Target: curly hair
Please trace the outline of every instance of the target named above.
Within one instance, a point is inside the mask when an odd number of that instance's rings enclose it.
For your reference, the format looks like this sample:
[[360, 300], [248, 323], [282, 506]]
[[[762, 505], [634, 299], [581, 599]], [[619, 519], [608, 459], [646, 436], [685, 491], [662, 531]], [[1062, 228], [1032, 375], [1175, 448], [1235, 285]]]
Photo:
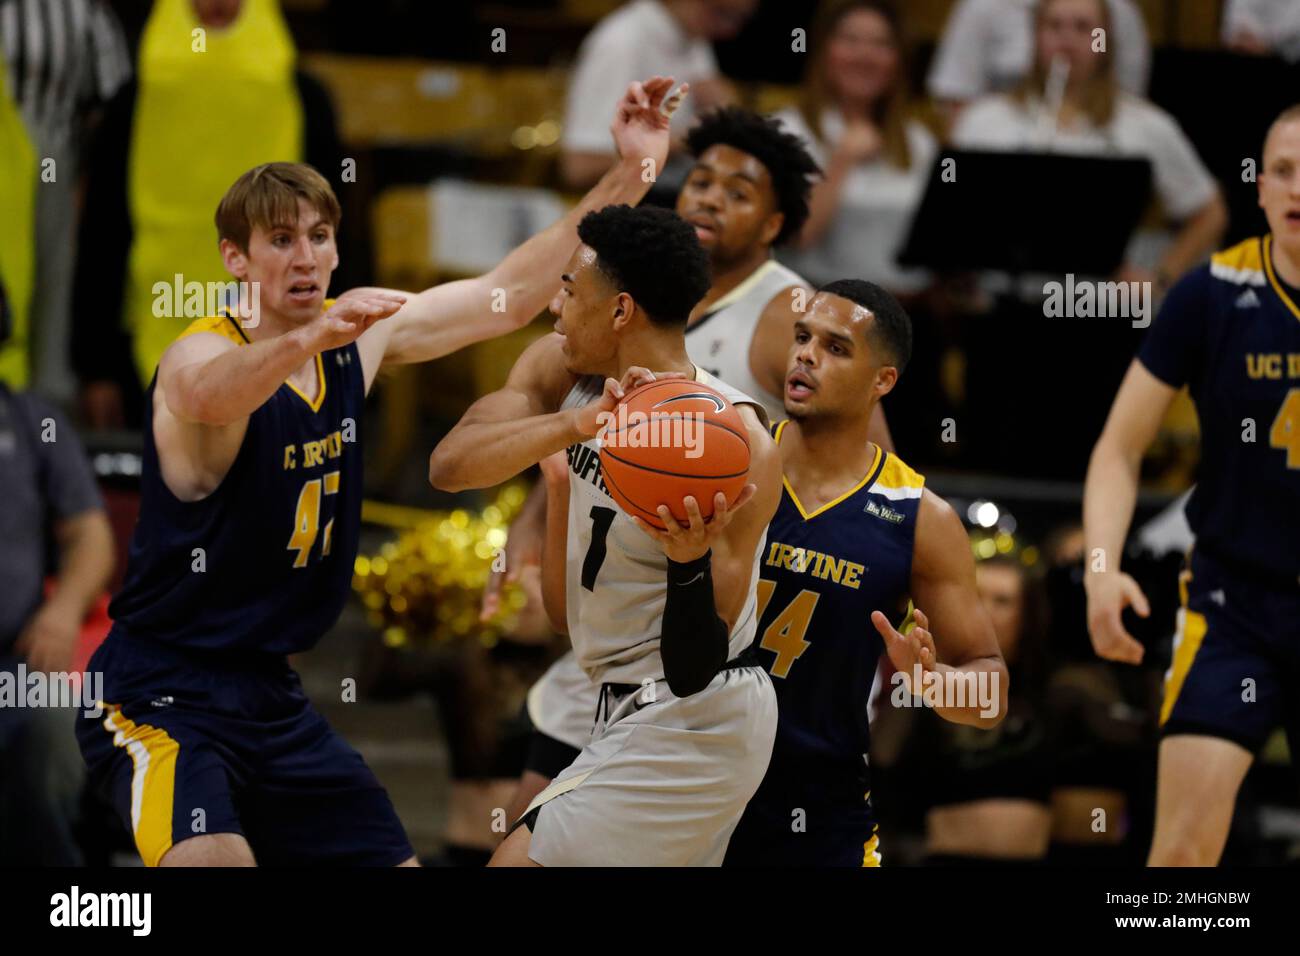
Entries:
[[778, 245], [801, 230], [809, 215], [809, 199], [814, 179], [822, 176], [822, 170], [810, 154], [801, 138], [784, 130], [779, 121], [737, 107], [724, 107], [706, 114], [686, 136], [690, 153], [697, 158], [713, 145], [723, 144], [755, 157], [768, 170], [779, 209], [784, 215], [783, 226], [773, 242]]
[[657, 207], [632, 207], [625, 205], [613, 205], [588, 213], [578, 225], [579, 239], [597, 253], [596, 266], [619, 290], [628, 294], [653, 322], [666, 325], [685, 324], [693, 307], [707, 294], [711, 284], [710, 262], [692, 227], [670, 210]]

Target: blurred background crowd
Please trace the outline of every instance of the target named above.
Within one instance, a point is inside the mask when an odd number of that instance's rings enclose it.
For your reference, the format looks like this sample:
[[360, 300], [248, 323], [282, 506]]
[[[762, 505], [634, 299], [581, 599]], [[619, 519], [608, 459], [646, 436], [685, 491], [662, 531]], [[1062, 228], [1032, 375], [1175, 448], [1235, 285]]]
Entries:
[[[780, 117], [823, 167], [806, 225], [776, 255], [812, 283], [859, 277], [887, 287], [907, 306], [915, 327], [914, 362], [884, 405], [897, 451], [968, 519], [983, 593], [1013, 674], [1012, 715], [992, 732], [946, 724], [931, 713], [881, 706], [874, 729], [873, 790], [887, 863], [984, 861], [1141, 864], [1150, 840], [1160, 684], [1173, 632], [1177, 567], [1190, 540], [1178, 497], [1194, 482], [1198, 442], [1190, 401], [1174, 407], [1148, 460], [1128, 564], [1154, 601], [1152, 617], [1134, 625], [1149, 649], [1140, 669], [1097, 660], [1086, 636], [1078, 508], [1088, 455], [1143, 331], [1126, 321], [1048, 319], [1043, 312], [1044, 276], [1010, 262], [930, 260], [916, 224], [945, 150], [1146, 159], [1150, 189], [1096, 206], [1088, 182], [1029, 176], [999, 196], [1031, 245], [1132, 220], [1109, 278], [1145, 282], [1158, 294], [1217, 248], [1266, 230], [1251, 174], [1269, 121], [1300, 92], [1300, 3], [1290, 0], [530, 0], [449, 4], [394, 0], [0, 0], [0, 667], [78, 665], [106, 630], [102, 578], [119, 579], [138, 501], [141, 401], [161, 352], [190, 320], [157, 315], [155, 283], [225, 281], [211, 216], [237, 175], [265, 160], [306, 160], [330, 178], [344, 211], [333, 294], [362, 283], [413, 290], [482, 271], [558, 215], [611, 165], [610, 110], [628, 82], [658, 73], [690, 81], [692, 94], [672, 122], [682, 135], [701, 113], [729, 103]], [[499, 386], [516, 355], [551, 324], [542, 316], [526, 330], [425, 366], [400, 368], [380, 380], [368, 411], [366, 531], [356, 577], [357, 600], [321, 648], [297, 662], [318, 705], [379, 773], [422, 856], [452, 864], [481, 862], [523, 759], [525, 690], [562, 648], [540, 611], [535, 573], [511, 583], [505, 613], [481, 621], [479, 595], [530, 477], [485, 495], [442, 496], [427, 485], [426, 454], [475, 397]], [[0, 710], [0, 863], [130, 863], [130, 840], [82, 785], [68, 719]], [[1276, 736], [1246, 779], [1225, 863], [1300, 861], [1300, 805], [1284, 737]], [[999, 225], [941, 214], [948, 241], [978, 251]], [[691, 160], [682, 150], [658, 179], [649, 201], [671, 205]], [[82, 581], [80, 603], [46, 600], [52, 581]], [[1095, 26], [1105, 30], [1105, 56], [1089, 46]], [[58, 442], [37, 438], [52, 421]], [[338, 688], [354, 678], [356, 702]]]

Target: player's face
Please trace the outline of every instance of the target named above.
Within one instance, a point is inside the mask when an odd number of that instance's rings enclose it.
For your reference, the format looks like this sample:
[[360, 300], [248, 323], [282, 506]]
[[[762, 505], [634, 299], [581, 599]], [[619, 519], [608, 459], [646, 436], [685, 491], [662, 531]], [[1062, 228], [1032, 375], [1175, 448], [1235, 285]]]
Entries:
[[1019, 642], [1023, 618], [1024, 582], [1021, 573], [1014, 568], [999, 564], [979, 564], [976, 568], [977, 589], [993, 625], [1000, 649], [1007, 660], [1011, 659]]
[[319, 315], [331, 276], [339, 261], [333, 226], [307, 200], [299, 198], [298, 223], [277, 225], [270, 228], [254, 227], [250, 235], [247, 254], [240, 252], [227, 240], [221, 244], [227, 267], [237, 279], [258, 284], [261, 309], [295, 324], [305, 323]]
[[768, 247], [779, 232], [782, 222], [769, 172], [761, 162], [751, 155], [728, 145], [716, 144], [705, 151], [698, 159], [679, 194], [676, 209], [679, 216], [694, 227], [697, 237], [715, 265], [725, 265], [747, 256], [757, 247]]
[[1293, 260], [1300, 261], [1300, 119], [1279, 124], [1272, 130], [1265, 147], [1262, 170], [1258, 179], [1259, 205], [1264, 210], [1275, 242], [1284, 249]]
[[840, 99], [858, 102], [874, 102], [887, 94], [898, 76], [899, 55], [894, 34], [887, 19], [875, 10], [854, 10], [841, 18], [830, 39], [827, 49], [826, 69], [828, 81]]
[[614, 363], [617, 353], [617, 336], [614, 330], [616, 314], [621, 307], [621, 297], [596, 265], [596, 251], [582, 243], [574, 252], [562, 276], [562, 287], [550, 304], [550, 310], [556, 318], [554, 329], [563, 336], [562, 346], [567, 372], [580, 375], [603, 373]]
[[1069, 63], [1071, 83], [1089, 79], [1098, 68], [1100, 54], [1093, 53], [1093, 32], [1104, 27], [1103, 0], [1046, 0], [1046, 6], [1041, 14], [1036, 39], [1038, 61], [1046, 67], [1059, 57]]
[[796, 420], [821, 417], [854, 418], [870, 414], [872, 403], [891, 390], [897, 378], [897, 368], [886, 364], [870, 344], [867, 333], [874, 318], [871, 312], [851, 301], [834, 295], [819, 294], [814, 297], [807, 311], [795, 322], [794, 343], [790, 352], [784, 394], [784, 408]]

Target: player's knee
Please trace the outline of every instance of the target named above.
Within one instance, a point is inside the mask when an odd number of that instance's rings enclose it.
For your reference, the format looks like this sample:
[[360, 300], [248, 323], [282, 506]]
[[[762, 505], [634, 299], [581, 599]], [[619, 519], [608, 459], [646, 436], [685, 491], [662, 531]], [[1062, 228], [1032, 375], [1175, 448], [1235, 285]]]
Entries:
[[174, 845], [165, 853], [159, 862], [159, 867], [251, 867], [257, 865], [248, 842], [240, 834], [222, 833], [192, 837]]

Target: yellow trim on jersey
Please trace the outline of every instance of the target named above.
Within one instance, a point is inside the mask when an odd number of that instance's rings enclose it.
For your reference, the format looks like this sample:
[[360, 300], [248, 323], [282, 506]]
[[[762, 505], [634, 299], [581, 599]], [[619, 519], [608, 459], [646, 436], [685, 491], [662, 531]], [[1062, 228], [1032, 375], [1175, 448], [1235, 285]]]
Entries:
[[1192, 576], [1189, 569], [1180, 573], [1179, 584], [1181, 607], [1179, 613], [1177, 630], [1174, 642], [1174, 656], [1165, 678], [1164, 697], [1162, 704], [1159, 722], [1162, 727], [1170, 716], [1207, 631], [1207, 620], [1203, 614], [1188, 609], [1190, 581]]
[[917, 495], [910, 495], [907, 497], [917, 497], [923, 488], [925, 480], [923, 476], [912, 469], [895, 455], [890, 455], [875, 483], [885, 489], [915, 491]]
[[304, 401], [313, 412], [318, 412], [322, 406], [326, 395], [326, 381], [321, 354], [317, 353], [315, 358], [318, 382], [318, 394], [314, 402], [309, 397], [288, 379], [284, 383]]
[[863, 867], [870, 867], [877, 868], [881, 866], [881, 855], [879, 851], [879, 846], [878, 827], [873, 827], [873, 833], [869, 840], [864, 843]]
[[1264, 253], [1263, 261], [1268, 280], [1274, 290], [1294, 315], [1300, 320], [1300, 307], [1291, 298], [1277, 277], [1272, 262], [1271, 252], [1272, 244], [1272, 235], [1264, 237], [1263, 243]]
[[1235, 246], [1211, 255], [1211, 274], [1216, 278], [1236, 284], [1244, 284], [1262, 286], [1266, 284], [1265, 269], [1266, 256], [1260, 239], [1256, 237], [1241, 242]]
[[205, 332], [219, 335], [239, 345], [247, 344], [248, 340], [235, 319], [225, 315], [215, 315], [194, 320], [178, 337], [177, 341], [191, 335]]
[[[239, 345], [251, 344], [236, 318], [229, 315], [217, 315], [196, 319], [178, 336], [177, 340], [193, 334], [204, 333], [217, 334]], [[315, 357], [318, 383], [318, 394], [315, 402], [311, 399], [287, 378], [284, 383], [305, 402], [313, 412], [318, 412], [323, 405], [326, 393], [326, 379], [322, 357], [318, 352]], [[321, 312], [327, 311], [335, 303], [336, 299], [324, 299]]]
[[[811, 513], [807, 512], [787, 478], [783, 473], [783, 485], [804, 520], [810, 520], [824, 513], [858, 492], [868, 483], [880, 464], [880, 459], [883, 452], [880, 446], [875, 445], [876, 453], [872, 463], [863, 477], [857, 484], [847, 491], [818, 508]], [[774, 441], [778, 444], [785, 427], [789, 420], [779, 423]]]
[[172, 846], [173, 808], [176, 764], [180, 745], [163, 730], [144, 724], [137, 724], [121, 714], [119, 705], [104, 705], [107, 713], [102, 723], [105, 730], [113, 734], [113, 746], [126, 750], [133, 763], [130, 800], [132, 830], [137, 848], [146, 866], [155, 867]]

